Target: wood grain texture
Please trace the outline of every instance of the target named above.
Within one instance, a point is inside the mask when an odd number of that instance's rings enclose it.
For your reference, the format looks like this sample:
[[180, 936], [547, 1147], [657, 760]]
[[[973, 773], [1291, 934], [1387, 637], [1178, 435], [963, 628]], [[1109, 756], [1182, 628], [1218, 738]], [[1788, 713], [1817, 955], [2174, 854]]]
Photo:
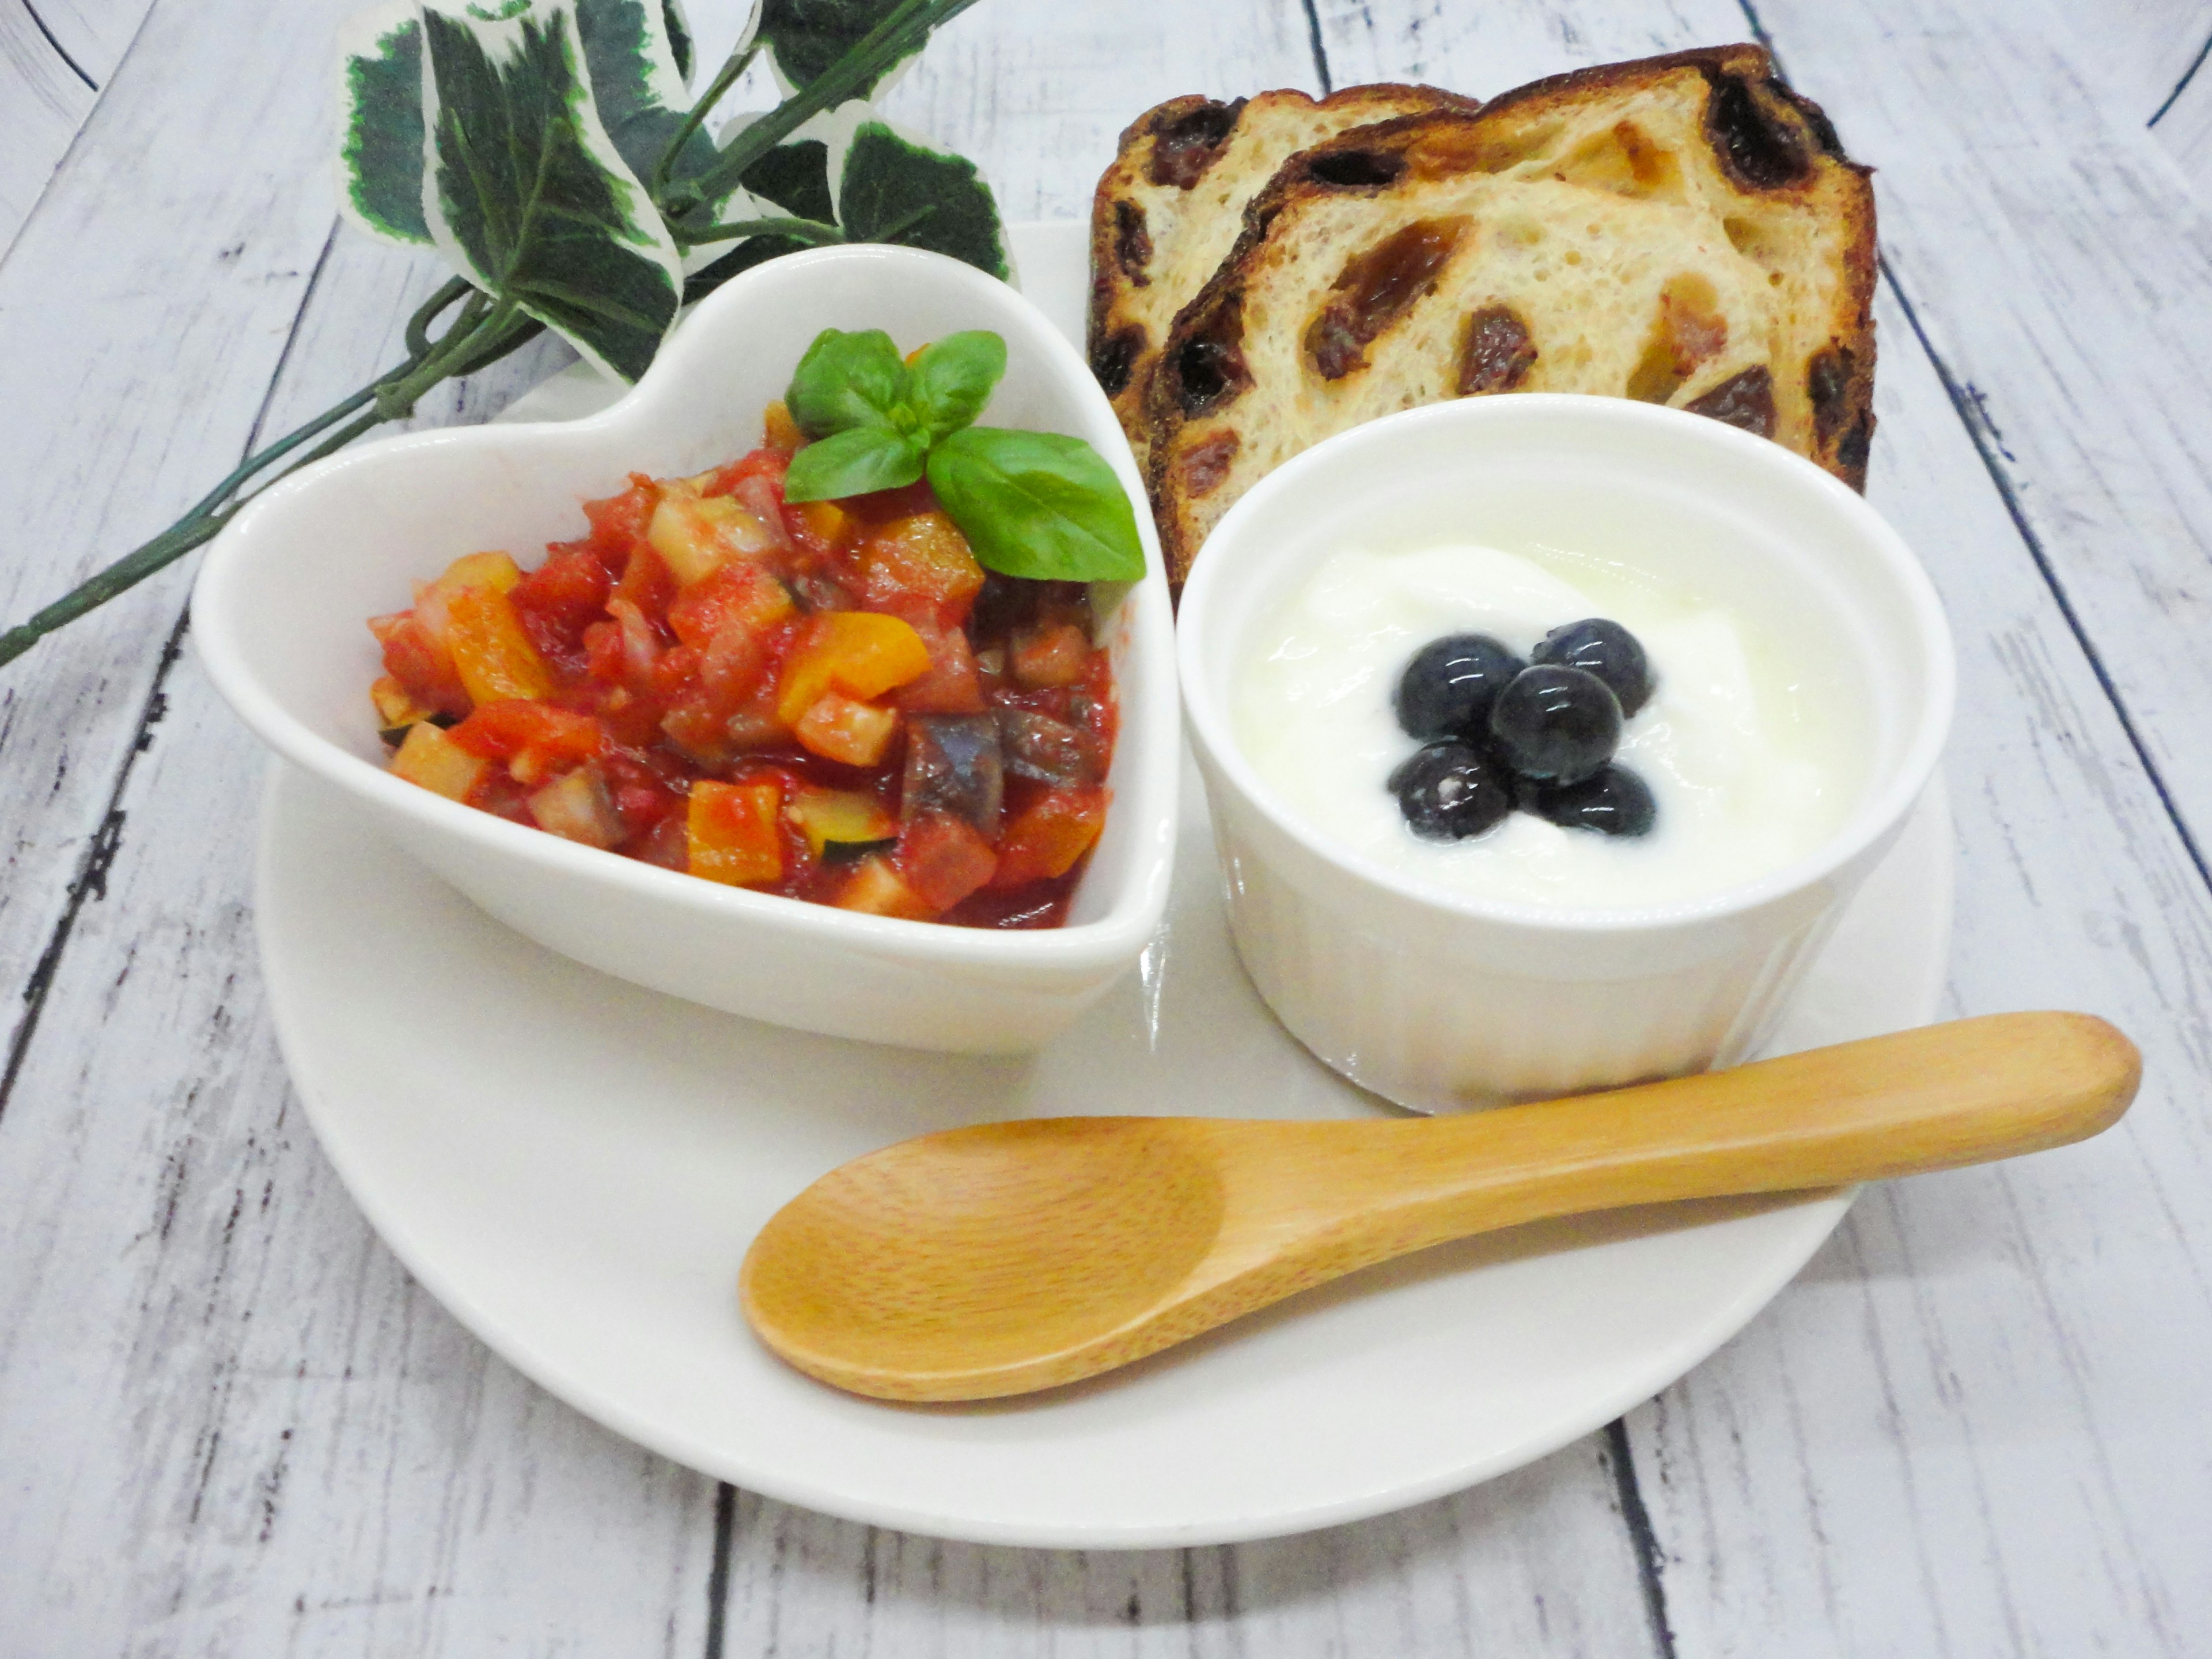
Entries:
[[4, 141], [0, 143], [0, 257], [3, 257], [94, 104], [97, 88], [73, 69], [22, 0], [0, 0], [0, 111], [4, 113]]
[[[2212, 1367], [2212, 1151], [2199, 1108], [2212, 1079], [2212, 904], [1975, 446], [1976, 435], [2069, 559], [2069, 593], [2094, 637], [2114, 614], [2163, 651], [2201, 637], [2202, 581], [2131, 562], [2116, 524], [2154, 542], [2205, 533], [2197, 497], [2154, 489], [2185, 441], [2142, 447], [2128, 422], [2185, 417], [2192, 296], [2203, 239], [2093, 89], [2066, 90], [2000, 7], [1951, 3], [1923, 15], [1963, 60], [1956, 82], [1892, 59], [1910, 27], [1762, 7], [1792, 74], [1833, 108], [1855, 146], [1936, 132], [1917, 158], [1885, 154], [1886, 227], [1922, 322], [1954, 368], [1973, 436], [1890, 300], [1873, 498], [1928, 556], [1960, 623], [1963, 714], [1950, 765], [1961, 840], [1957, 1007], [2092, 1007], [2143, 1039], [2150, 1082], [2129, 1121], [2095, 1146], [1873, 1197], [1772, 1312], [1632, 1425], [1677, 1654], [2187, 1653], [2212, 1619], [2202, 1562], [2212, 1443], [2193, 1382]], [[139, 768], [108, 811], [184, 588], [172, 575], [12, 668], [0, 689], [0, 776], [11, 787], [0, 969], [26, 985], [81, 871], [91, 878], [0, 1133], [0, 1648], [10, 1653], [704, 1653], [718, 1534], [714, 1489], [615, 1443], [520, 1382], [430, 1306], [369, 1238], [293, 1116], [256, 995], [246, 884], [254, 757], [183, 665]], [[194, 14], [159, 7], [0, 273], [0, 393], [21, 410], [0, 473], [10, 525], [0, 585], [12, 612], [161, 523], [235, 459], [295, 325], [288, 420], [379, 361], [428, 270], [342, 239], [299, 317], [330, 223], [319, 162], [327, 31], [351, 1]], [[738, 1498], [730, 1528], [721, 1653], [1638, 1654], [1656, 1650], [1607, 1449], [1595, 1438], [1476, 1492], [1355, 1527], [1239, 1549], [1080, 1557], [935, 1545]], [[890, 99], [893, 113], [980, 158], [1012, 213], [1078, 216], [1121, 124], [1167, 94], [1322, 83], [1297, 8], [994, 0], [964, 17]], [[1744, 35], [1733, 6], [1315, 1], [1334, 82], [1426, 76], [1481, 94], [1575, 64]], [[2203, 696], [2126, 683], [2118, 706], [2182, 742]], [[2067, 302], [2117, 293], [2135, 315], [2079, 319]], [[31, 118], [0, 82], [0, 152]], [[46, 15], [118, 20], [88, 0], [38, 0]], [[2023, 76], [2016, 105], [1975, 78]]]
[[736, 1508], [726, 1653], [732, 1656], [878, 1653], [905, 1659], [1007, 1659], [1048, 1653], [1062, 1658], [1336, 1659], [1482, 1659], [1482, 1656], [1594, 1656], [1626, 1659], [1659, 1653], [1630, 1540], [1608, 1498], [1613, 1478], [1603, 1441], [1595, 1437], [1471, 1492], [1361, 1523], [1273, 1541], [1206, 1550], [1078, 1553], [989, 1548], [882, 1532], [741, 1495]]
[[[2171, 96], [2152, 131], [2162, 147], [2172, 155], [2201, 205], [2212, 204], [2212, 56], [2202, 56], [2195, 61], [2193, 74]], [[2212, 35], [2208, 35], [2206, 45], [2212, 47]]]

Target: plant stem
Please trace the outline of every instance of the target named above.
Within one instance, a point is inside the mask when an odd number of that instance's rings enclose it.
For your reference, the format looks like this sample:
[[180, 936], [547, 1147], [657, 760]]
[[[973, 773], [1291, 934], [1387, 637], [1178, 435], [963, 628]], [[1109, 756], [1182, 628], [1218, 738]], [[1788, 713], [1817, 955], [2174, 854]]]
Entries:
[[712, 169], [668, 187], [664, 205], [672, 222], [700, 204], [720, 199], [739, 186], [745, 171], [814, 114], [845, 100], [906, 55], [933, 31], [965, 11], [976, 0], [903, 0], [902, 3], [831, 67], [767, 114], [735, 136]]
[[683, 149], [701, 129], [708, 114], [752, 62], [761, 47], [756, 40], [735, 50], [685, 117], [659, 159], [647, 188], [657, 203], [666, 194], [672, 168]]
[[803, 218], [769, 216], [714, 224], [699, 230], [677, 228], [678, 240], [690, 246], [763, 235], [774, 235], [816, 246], [838, 245], [847, 240], [842, 231], [835, 225]]

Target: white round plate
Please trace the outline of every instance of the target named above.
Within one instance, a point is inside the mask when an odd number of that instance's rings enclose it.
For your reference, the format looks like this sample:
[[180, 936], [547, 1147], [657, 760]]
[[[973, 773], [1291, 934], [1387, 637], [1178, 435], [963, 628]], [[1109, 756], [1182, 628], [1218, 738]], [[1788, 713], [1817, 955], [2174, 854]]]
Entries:
[[[1849, 1196], [1686, 1206], [1528, 1227], [1368, 1271], [1105, 1378], [1028, 1400], [969, 1407], [895, 1407], [841, 1395], [787, 1370], [752, 1340], [736, 1304], [735, 1272], [755, 1232], [778, 1206], [836, 1164], [915, 1133], [1006, 1117], [1097, 1112], [1352, 1118], [1389, 1109], [1310, 1058], [1265, 1012], [1237, 963], [1227, 935], [1201, 788], [1187, 767], [1176, 881], [1165, 926], [1133, 976], [1050, 1050], [1027, 1060], [978, 1060], [848, 1043], [749, 1023], [600, 975], [507, 932], [349, 817], [341, 796], [279, 764], [266, 798], [258, 900], [263, 958], [279, 1037], [309, 1117], [348, 1188], [396, 1255], [465, 1324], [518, 1369], [585, 1413], [662, 1454], [757, 1492], [871, 1523], [977, 1541], [1085, 1548], [1194, 1545], [1277, 1535], [1383, 1512], [1498, 1475], [1564, 1444], [1666, 1387], [1734, 1334], [1789, 1280], [1842, 1218]], [[1936, 1015], [1950, 918], [1951, 830], [1939, 781], [1814, 965], [1772, 1053], [1923, 1024]], [[1016, 227], [1025, 289], [1079, 338], [1085, 276], [1081, 227]], [[578, 414], [605, 398], [571, 380], [560, 391]]]
[[[602, 976], [507, 931], [349, 817], [341, 796], [280, 763], [267, 796], [258, 900], [263, 957], [279, 1037], [309, 1117], [347, 1187], [389, 1246], [433, 1294], [504, 1358], [574, 1407], [659, 1452], [750, 1490], [860, 1521], [977, 1541], [1083, 1547], [1191, 1545], [1275, 1535], [1382, 1512], [1500, 1474], [1565, 1443], [1664, 1388], [1736, 1331], [1789, 1280], [1843, 1216], [1849, 1197], [1688, 1206], [1529, 1227], [1375, 1268], [1105, 1378], [1024, 1401], [969, 1407], [894, 1407], [839, 1394], [784, 1367], [750, 1335], [735, 1297], [736, 1269], [758, 1227], [801, 1188], [842, 1161], [919, 1132], [1017, 1115], [1125, 1113], [1347, 1118], [1388, 1109], [1310, 1058], [1269, 1017], [1233, 959], [1196, 775], [1189, 775], [1170, 920], [1133, 975], [1055, 1046], [1028, 1061], [971, 1059], [842, 1042], [750, 1023]], [[1950, 911], [1948, 811], [1933, 793], [1843, 921], [1789, 1015], [1778, 1052], [1924, 1023], [1936, 1012]]]

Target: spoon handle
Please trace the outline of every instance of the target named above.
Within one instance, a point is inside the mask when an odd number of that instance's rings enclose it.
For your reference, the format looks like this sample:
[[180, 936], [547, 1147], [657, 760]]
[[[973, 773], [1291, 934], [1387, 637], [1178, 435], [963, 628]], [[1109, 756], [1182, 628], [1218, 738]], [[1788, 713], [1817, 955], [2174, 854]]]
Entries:
[[1444, 1120], [1330, 1127], [1352, 1130], [1310, 1175], [1281, 1168], [1275, 1189], [1293, 1204], [1299, 1188], [1337, 1218], [1323, 1228], [1346, 1244], [1364, 1218], [1400, 1250], [1538, 1218], [1654, 1202], [1835, 1186], [2001, 1158], [2084, 1139], [2115, 1121], [2136, 1094], [2141, 1059], [2132, 1042], [2106, 1022], [2082, 1013], [2037, 1012], [1986, 1016], [1814, 1050], [1711, 1073]]

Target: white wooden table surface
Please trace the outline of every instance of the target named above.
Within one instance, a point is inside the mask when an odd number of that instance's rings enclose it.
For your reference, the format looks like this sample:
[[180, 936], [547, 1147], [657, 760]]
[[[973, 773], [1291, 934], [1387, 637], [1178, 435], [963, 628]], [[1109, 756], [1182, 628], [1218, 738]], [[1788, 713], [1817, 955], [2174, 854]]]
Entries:
[[[0, 673], [0, 984], [10, 988], [0, 1090], [0, 1655], [1155, 1655], [2205, 1656], [2212, 1637], [2212, 2], [2176, 0], [988, 0], [951, 28], [890, 100], [894, 113], [980, 160], [1012, 217], [1077, 217], [1123, 123], [1166, 95], [1421, 77], [1484, 95], [1560, 68], [1761, 33], [1878, 177], [1885, 260], [1874, 501], [1923, 555], [1950, 607], [1963, 658], [1960, 720], [1948, 757], [1960, 876], [1950, 1009], [2078, 1006], [2116, 1018], [2145, 1048], [2147, 1087], [2120, 1129], [2083, 1148], [1871, 1191], [1794, 1286], [1722, 1353], [1625, 1420], [1513, 1476], [1399, 1515], [1273, 1543], [1136, 1554], [1018, 1552], [888, 1534], [763, 1502], [635, 1449], [525, 1383], [411, 1284], [356, 1212], [300, 1121], [269, 1029], [250, 921], [260, 753], [198, 673], [174, 571]], [[395, 357], [404, 319], [439, 273], [337, 230], [325, 162], [333, 26], [356, 0], [0, 0], [0, 610], [10, 622], [169, 520], [264, 432], [280, 433]], [[546, 350], [444, 398], [425, 420], [479, 419], [558, 361]]]

